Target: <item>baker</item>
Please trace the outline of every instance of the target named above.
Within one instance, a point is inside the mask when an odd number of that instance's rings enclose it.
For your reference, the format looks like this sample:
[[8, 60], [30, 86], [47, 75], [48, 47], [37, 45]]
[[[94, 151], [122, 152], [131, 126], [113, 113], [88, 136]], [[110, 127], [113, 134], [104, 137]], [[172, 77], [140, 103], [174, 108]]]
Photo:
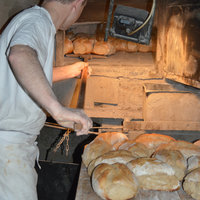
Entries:
[[[44, 110], [50, 114], [59, 124], [65, 127], [68, 121], [82, 124], [82, 129], [77, 131], [77, 135], [87, 134], [92, 125], [91, 119], [81, 110], [63, 107], [58, 101], [51, 88], [52, 80], [52, 71], [54, 48], [54, 40], [57, 29], [65, 30], [78, 19], [86, 3], [86, 0], [44, 0], [41, 7], [37, 6], [27, 9], [16, 15], [8, 25], [0, 37], [0, 200], [37, 200], [36, 186], [37, 182], [37, 175], [34, 168], [36, 158], [38, 157], [38, 148], [35, 141], [46, 120], [46, 116]], [[79, 74], [85, 63], [78, 63], [73, 66], [76, 73], [73, 75], [69, 72], [67, 76], [72, 77]], [[55, 80], [62, 79], [62, 73], [53, 76]]]

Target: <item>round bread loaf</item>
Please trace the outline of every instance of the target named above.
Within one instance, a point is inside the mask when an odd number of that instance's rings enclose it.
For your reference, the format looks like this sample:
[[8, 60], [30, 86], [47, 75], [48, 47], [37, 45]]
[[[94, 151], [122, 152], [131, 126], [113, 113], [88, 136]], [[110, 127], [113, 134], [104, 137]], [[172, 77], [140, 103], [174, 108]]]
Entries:
[[156, 148], [162, 144], [166, 144], [170, 142], [171, 141], [175, 141], [175, 139], [169, 136], [165, 135], [152, 133], [153, 134], [145, 134], [139, 135], [139, 136], [135, 138], [135, 142], [141, 143], [145, 145], [149, 150], [152, 154], [156, 149]]
[[131, 41], [128, 41], [127, 43], [127, 47], [126, 51], [129, 52], [137, 52], [138, 50], [138, 44]]
[[104, 132], [106, 133], [102, 133], [98, 135], [95, 139], [99, 139], [100, 138], [105, 141], [109, 144], [113, 146], [115, 146], [117, 144], [125, 141], [128, 140], [128, 137], [124, 134], [120, 132]]
[[185, 175], [185, 174], [187, 167], [187, 162], [183, 155], [182, 155], [180, 151], [174, 150], [168, 150], [162, 149], [164, 150], [157, 151], [151, 156], [156, 158], [158, 158], [157, 159], [167, 163], [168, 164], [173, 168], [175, 172], [175, 176], [180, 180], [182, 180]]
[[192, 156], [188, 158], [187, 163], [187, 168], [188, 172], [193, 170], [197, 168], [200, 168], [200, 156]]
[[103, 199], [108, 200], [125, 200], [133, 198], [137, 194], [138, 188], [138, 184], [136, 179], [133, 173], [128, 169], [126, 165], [120, 163], [116, 163], [111, 165], [107, 164], [101, 164], [97, 166], [94, 170], [92, 174], [92, 186], [94, 190], [97, 194], [99, 196]]
[[112, 41], [114, 46], [115, 46], [117, 52], [118, 51], [127, 51], [127, 47], [128, 41], [126, 40], [116, 38]]
[[152, 153], [151, 149], [148, 149], [144, 144], [135, 142], [135, 140], [129, 140], [122, 142], [118, 148], [118, 149], [122, 149], [130, 151], [134, 157], [138, 158], [141, 157], [150, 157]]
[[102, 55], [111, 55], [115, 53], [116, 51], [115, 47], [112, 43], [108, 41], [109, 42], [100, 41], [96, 41], [94, 45], [93, 51], [92, 52], [93, 54]]
[[75, 39], [73, 42], [73, 50], [74, 54], [90, 54], [92, 52], [94, 44], [94, 39], [92, 38], [83, 38], [82, 37]]
[[175, 176], [175, 172], [171, 166], [166, 163], [159, 160], [155, 158], [139, 158], [129, 162], [127, 165], [130, 170], [134, 173], [139, 183], [140, 188], [147, 190], [171, 191], [178, 190], [180, 187], [179, 181], [177, 177]]
[[198, 145], [196, 146], [200, 147], [200, 140], [198, 140], [194, 142], [194, 145]]
[[181, 152], [186, 159], [187, 159], [192, 156], [197, 155], [195, 156], [200, 156], [200, 148], [196, 145], [195, 145], [192, 143], [180, 140], [176, 140], [178, 141], [172, 141], [167, 144], [163, 144], [159, 146], [157, 150], [165, 149], [172, 150], [177, 150]]
[[66, 36], [64, 44], [64, 54], [69, 54], [73, 52], [73, 45], [72, 41], [68, 38]]
[[91, 161], [88, 167], [88, 173], [90, 177], [95, 167], [100, 164], [105, 163], [109, 164], [120, 163], [125, 164], [134, 159], [136, 159], [132, 156], [131, 152], [130, 152], [126, 150], [117, 150], [115, 151], [111, 151], [104, 154], [95, 159], [96, 160]]
[[108, 143], [101, 138], [97, 139], [96, 139], [92, 141], [92, 142], [85, 146], [84, 151], [82, 155], [82, 161], [87, 168], [89, 164], [92, 160], [93, 160], [107, 152], [114, 150], [114, 149], [111, 144]]
[[183, 188], [186, 193], [194, 198], [194, 199], [199, 200], [200, 200], [200, 168], [196, 168], [198, 169], [193, 170], [185, 176], [183, 184]]

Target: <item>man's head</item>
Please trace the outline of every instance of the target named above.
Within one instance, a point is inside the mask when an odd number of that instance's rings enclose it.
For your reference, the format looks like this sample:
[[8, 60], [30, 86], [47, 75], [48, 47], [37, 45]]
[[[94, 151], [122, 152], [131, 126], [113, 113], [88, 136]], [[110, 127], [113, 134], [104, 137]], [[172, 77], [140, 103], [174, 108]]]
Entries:
[[53, 19], [53, 21], [57, 29], [64, 30], [68, 29], [73, 23], [77, 21], [81, 14], [87, 2], [87, 0], [43, 0], [42, 6], [48, 10], [51, 15]]
[[[50, 2], [55, 1], [59, 2], [63, 4], [74, 2], [76, 0], [42, 0], [42, 4], [44, 2]], [[87, 2], [87, 0], [84, 0], [82, 3], [83, 6], [85, 6]]]

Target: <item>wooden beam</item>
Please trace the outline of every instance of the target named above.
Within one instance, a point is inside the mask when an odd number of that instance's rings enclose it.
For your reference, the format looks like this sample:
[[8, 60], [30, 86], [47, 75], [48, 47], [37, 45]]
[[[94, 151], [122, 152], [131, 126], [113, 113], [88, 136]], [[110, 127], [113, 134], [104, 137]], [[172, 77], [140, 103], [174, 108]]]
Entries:
[[65, 31], [62, 31], [58, 30], [56, 34], [56, 51], [55, 49], [56, 53], [55, 51], [56, 54], [55, 67], [62, 66], [64, 65], [64, 47], [65, 35]]
[[196, 122], [178, 121], [141, 121], [131, 121], [129, 122], [125, 121], [123, 125], [124, 125], [124, 130], [166, 130], [183, 131], [200, 131], [200, 122]]

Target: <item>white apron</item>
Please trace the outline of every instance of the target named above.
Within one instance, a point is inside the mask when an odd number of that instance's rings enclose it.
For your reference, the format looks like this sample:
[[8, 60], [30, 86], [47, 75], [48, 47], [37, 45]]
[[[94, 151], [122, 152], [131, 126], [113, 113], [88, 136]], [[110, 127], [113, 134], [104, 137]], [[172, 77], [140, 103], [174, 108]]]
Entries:
[[39, 154], [39, 150], [38, 149], [36, 141], [35, 143], [36, 136], [24, 134], [25, 133], [16, 132], [0, 131], [0, 200], [37, 200], [37, 193], [36, 189], [37, 181], [37, 174], [34, 167], [35, 165], [35, 161]]

